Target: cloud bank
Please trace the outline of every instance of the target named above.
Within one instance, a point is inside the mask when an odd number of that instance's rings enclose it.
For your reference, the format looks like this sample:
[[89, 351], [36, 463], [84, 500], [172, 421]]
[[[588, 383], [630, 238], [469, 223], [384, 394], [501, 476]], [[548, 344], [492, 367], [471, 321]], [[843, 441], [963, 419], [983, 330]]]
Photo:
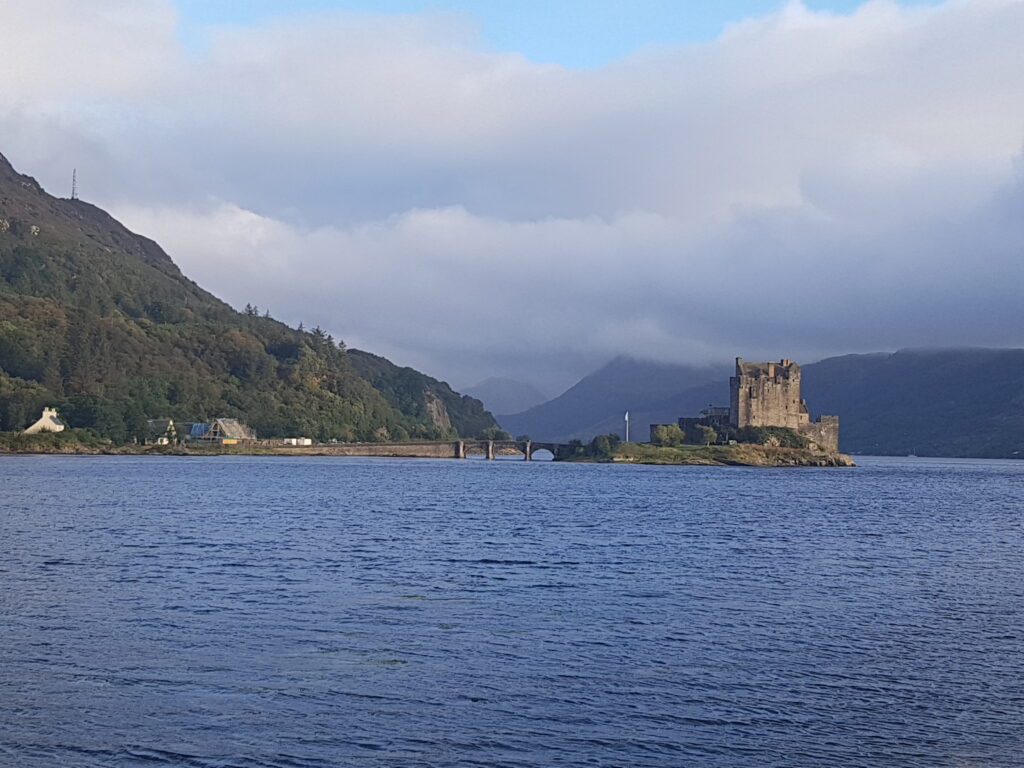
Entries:
[[1024, 36], [1022, 0], [950, 0], [936, 7], [910, 7], [874, 0], [845, 17], [810, 11], [796, 1], [765, 17], [734, 25], [713, 43], [647, 50], [598, 69], [576, 71], [485, 50], [469, 20], [459, 17], [328, 14], [254, 27], [210, 29], [207, 49], [191, 56], [177, 40], [174, 8], [156, 0], [43, 0], [4, 9], [0, 70], [0, 151], [59, 195], [77, 166], [84, 197], [108, 208], [133, 228], [160, 241], [189, 276], [238, 306], [251, 301], [287, 321], [319, 324], [337, 337], [465, 386], [490, 375], [506, 375], [555, 389], [620, 353], [677, 361], [789, 356], [809, 360], [831, 354], [927, 345], [1024, 345], [1024, 106], [1020, 43]]

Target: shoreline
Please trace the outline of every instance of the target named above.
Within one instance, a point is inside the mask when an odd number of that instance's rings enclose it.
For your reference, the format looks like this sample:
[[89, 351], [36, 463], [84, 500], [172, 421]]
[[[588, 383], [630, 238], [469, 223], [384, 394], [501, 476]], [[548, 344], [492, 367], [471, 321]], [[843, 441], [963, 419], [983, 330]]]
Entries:
[[[388, 458], [440, 458], [455, 459], [455, 456], [435, 452], [429, 449], [448, 443], [427, 442], [423, 443], [410, 442], [403, 444], [377, 444], [369, 443], [329, 444], [306, 446], [194, 446], [119, 445], [91, 445], [79, 443], [71, 443], [63, 445], [39, 445], [21, 448], [0, 445], [0, 457], [24, 455], [85, 456], [144, 456], [183, 457], [250, 456]], [[517, 455], [522, 459], [522, 455], [495, 451], [496, 456]], [[452, 441], [453, 446], [460, 441]]]
[[[8, 446], [0, 447], [0, 457], [21, 455], [144, 456], [195, 458], [221, 456], [344, 457], [387, 458], [445, 458], [461, 460], [449, 455], [427, 455], [421, 449], [422, 443], [390, 444], [377, 447], [373, 444], [334, 444], [307, 446], [192, 446], [92, 445], [80, 443], [36, 445], [19, 448]], [[621, 445], [609, 458], [589, 458], [553, 459], [560, 463], [599, 463], [680, 466], [813, 467], [856, 467], [851, 457], [841, 453], [824, 453], [801, 449], [745, 444], [722, 446], [685, 446], [673, 448], [631, 443]]]

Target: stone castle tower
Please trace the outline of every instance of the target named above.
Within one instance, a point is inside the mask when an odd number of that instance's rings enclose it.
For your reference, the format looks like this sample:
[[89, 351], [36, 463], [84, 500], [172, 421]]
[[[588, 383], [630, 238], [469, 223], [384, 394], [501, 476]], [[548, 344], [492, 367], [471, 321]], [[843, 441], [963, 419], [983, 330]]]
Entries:
[[785, 359], [778, 362], [744, 362], [742, 358], [736, 358], [736, 373], [730, 380], [731, 399], [730, 404], [730, 423], [735, 427], [786, 427], [804, 436], [824, 450], [838, 451], [839, 435], [839, 421], [837, 416], [822, 416], [812, 423], [805, 401], [801, 397], [801, 369], [793, 360]]
[[800, 380], [800, 366], [787, 358], [779, 362], [755, 363], [744, 362], [742, 358], [736, 358], [736, 375], [730, 379], [731, 396], [730, 419], [733, 426], [740, 428], [750, 426], [754, 427], [777, 426], [797, 430], [810, 421], [809, 413], [801, 397]]

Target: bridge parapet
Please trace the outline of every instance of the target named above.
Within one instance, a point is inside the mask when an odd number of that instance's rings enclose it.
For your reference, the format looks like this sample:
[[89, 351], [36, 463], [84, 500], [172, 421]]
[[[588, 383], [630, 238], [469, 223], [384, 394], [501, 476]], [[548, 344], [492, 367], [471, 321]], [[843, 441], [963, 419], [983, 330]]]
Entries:
[[509, 440], [505, 441], [467, 439], [451, 441], [414, 441], [398, 443], [340, 443], [278, 449], [290, 455], [324, 455], [423, 458], [448, 458], [465, 459], [470, 453], [482, 454], [491, 461], [499, 455], [522, 454], [525, 460], [530, 461], [537, 450], [548, 450], [557, 458], [560, 445], [556, 443]]

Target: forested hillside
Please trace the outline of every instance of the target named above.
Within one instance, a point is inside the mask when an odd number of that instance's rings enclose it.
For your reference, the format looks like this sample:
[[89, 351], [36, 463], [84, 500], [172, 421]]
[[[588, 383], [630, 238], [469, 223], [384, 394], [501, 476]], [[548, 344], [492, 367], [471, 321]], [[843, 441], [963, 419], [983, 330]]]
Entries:
[[306, 435], [320, 439], [373, 440], [475, 435], [496, 423], [479, 401], [454, 394], [446, 384], [367, 354], [349, 351], [321, 330], [295, 330], [251, 308], [240, 314], [186, 278], [156, 243], [132, 233], [100, 209], [82, 201], [58, 199], [46, 194], [32, 178], [17, 174], [0, 155], [0, 430], [18, 430], [35, 419], [43, 405], [56, 405], [71, 426], [90, 428], [118, 442], [142, 436], [146, 418], [168, 417], [192, 421], [224, 416], [243, 418], [263, 436]]
[[[477, 399], [454, 392], [447, 383], [436, 380], [412, 368], [397, 366], [385, 358], [353, 348], [348, 354], [348, 361], [357, 373], [371, 384], [395, 408], [418, 424], [434, 425], [427, 436], [454, 434], [469, 436], [484, 436], [484, 430], [498, 428], [494, 418]], [[423, 429], [413, 427], [411, 437], [425, 436]]]

